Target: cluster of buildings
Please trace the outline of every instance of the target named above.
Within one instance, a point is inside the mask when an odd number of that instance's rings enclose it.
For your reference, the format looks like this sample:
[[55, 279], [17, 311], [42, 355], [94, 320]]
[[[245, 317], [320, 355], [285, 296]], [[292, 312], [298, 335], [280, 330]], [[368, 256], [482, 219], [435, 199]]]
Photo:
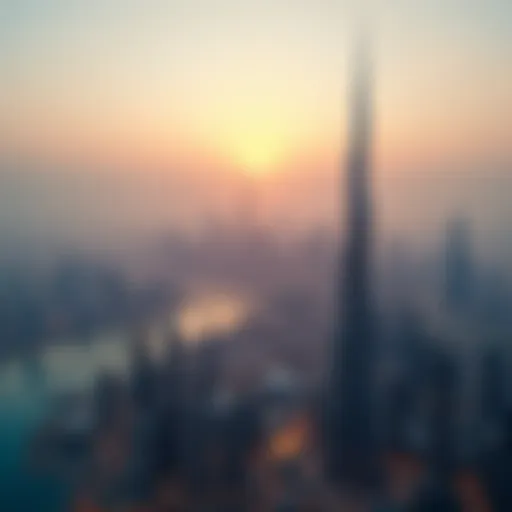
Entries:
[[[338, 324], [333, 345], [325, 414], [324, 449], [327, 476], [334, 486], [359, 498], [366, 497], [373, 503], [366, 509], [385, 504], [392, 510], [469, 511], [508, 510], [512, 505], [512, 495], [506, 482], [511, 466], [512, 411], [506, 374], [507, 339], [512, 331], [505, 311], [511, 303], [496, 294], [494, 303], [480, 293], [474, 275], [469, 228], [465, 222], [457, 220], [449, 225], [443, 269], [443, 288], [418, 299], [413, 296], [399, 308], [398, 321], [391, 330], [377, 313], [373, 261], [373, 237], [370, 169], [371, 139], [370, 67], [364, 53], [358, 58], [359, 69], [355, 81], [347, 172], [348, 185], [345, 255], [341, 268]], [[384, 363], [392, 363], [386, 371]]]
[[[507, 389], [506, 337], [511, 331], [500, 301], [480, 301], [475, 293], [469, 234], [466, 224], [457, 222], [450, 227], [446, 247], [444, 291], [441, 299], [421, 306], [411, 302], [403, 307], [397, 323], [389, 332], [379, 324], [372, 273], [373, 237], [371, 190], [371, 68], [364, 51], [357, 59], [347, 172], [347, 223], [344, 258], [340, 267], [339, 300], [325, 386], [309, 387], [301, 376], [284, 367], [269, 367], [261, 379], [246, 386], [226, 386], [223, 377], [229, 344], [217, 339], [193, 346], [185, 345], [175, 333], [170, 333], [165, 354], [156, 362], [150, 358], [144, 338], [135, 341], [130, 379], [123, 381], [107, 375], [99, 379], [90, 410], [94, 411], [90, 430], [70, 444], [82, 461], [75, 479], [74, 511], [109, 510], [332, 511], [512, 511], [512, 411]], [[383, 360], [394, 363], [386, 374], [383, 369]]]

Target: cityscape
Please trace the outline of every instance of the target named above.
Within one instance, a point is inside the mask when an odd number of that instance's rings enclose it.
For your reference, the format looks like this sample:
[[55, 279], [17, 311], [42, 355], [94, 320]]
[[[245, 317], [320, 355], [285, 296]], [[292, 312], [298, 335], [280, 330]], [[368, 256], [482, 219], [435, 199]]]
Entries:
[[[269, 153], [250, 148], [243, 171], [215, 201], [204, 190], [195, 197], [190, 183], [185, 184], [179, 209], [170, 216], [167, 204], [180, 199], [160, 174], [142, 207], [123, 196], [120, 173], [108, 179], [84, 178], [81, 170], [60, 179], [60, 193], [44, 194], [44, 173], [0, 171], [0, 196], [19, 212], [24, 199], [31, 209], [64, 198], [74, 213], [57, 212], [46, 227], [36, 212], [33, 230], [7, 229], [8, 220], [0, 224], [0, 369], [0, 510], [10, 512], [220, 511], [503, 512], [512, 510], [512, 275], [506, 242], [477, 215], [495, 210], [509, 237], [507, 213], [500, 215], [498, 204], [508, 204], [507, 171], [471, 179], [435, 171], [381, 182], [376, 148], [379, 144], [379, 40], [374, 32], [356, 29], [349, 39], [346, 89], [337, 91], [345, 106], [334, 173], [322, 190], [320, 172], [299, 186], [299, 177], [283, 178], [284, 195], [271, 202], [278, 185], [269, 176], [267, 190], [255, 169], [269, 167]], [[147, 192], [136, 180], [128, 186], [131, 198]], [[213, 191], [216, 178], [204, 175], [199, 181]], [[467, 200], [454, 199], [465, 180]], [[389, 230], [393, 215], [406, 230]], [[77, 190], [87, 208], [78, 216]], [[185, 215], [188, 205], [201, 222]]]

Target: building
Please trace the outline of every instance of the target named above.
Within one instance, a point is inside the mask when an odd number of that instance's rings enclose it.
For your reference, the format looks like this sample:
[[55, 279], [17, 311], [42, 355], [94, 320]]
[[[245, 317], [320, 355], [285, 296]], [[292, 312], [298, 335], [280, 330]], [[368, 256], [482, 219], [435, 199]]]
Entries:
[[467, 312], [473, 297], [473, 289], [474, 279], [471, 252], [471, 244], [469, 224], [464, 219], [455, 219], [449, 223], [446, 234], [445, 251], [445, 270], [444, 279], [446, 304], [449, 310], [453, 313]]
[[370, 188], [372, 118], [370, 92], [371, 85], [369, 56], [366, 46], [361, 44], [356, 55], [356, 68], [350, 105], [352, 112], [349, 129], [350, 136], [346, 169], [347, 197], [345, 252], [341, 267], [337, 324], [333, 344], [332, 360], [326, 410], [326, 457], [328, 475], [334, 482], [366, 486], [374, 483], [376, 470], [376, 444], [373, 430], [372, 379], [375, 373], [373, 368], [374, 338], [372, 299], [371, 259], [372, 251], [372, 212]]

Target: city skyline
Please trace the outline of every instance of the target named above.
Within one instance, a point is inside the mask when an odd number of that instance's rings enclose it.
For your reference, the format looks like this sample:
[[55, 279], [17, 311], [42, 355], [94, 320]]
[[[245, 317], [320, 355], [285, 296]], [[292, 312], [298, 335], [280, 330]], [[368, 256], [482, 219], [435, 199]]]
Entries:
[[109, 3], [0, 0], [0, 369], [0, 508], [16, 511], [152, 510], [325, 511], [350, 510], [510, 512], [512, 445], [512, 253], [512, 149], [509, 143], [512, 126], [512, 5], [504, 0], [366, 0], [361, 6], [353, 0], [169, 0], [165, 2], [113, 0]]

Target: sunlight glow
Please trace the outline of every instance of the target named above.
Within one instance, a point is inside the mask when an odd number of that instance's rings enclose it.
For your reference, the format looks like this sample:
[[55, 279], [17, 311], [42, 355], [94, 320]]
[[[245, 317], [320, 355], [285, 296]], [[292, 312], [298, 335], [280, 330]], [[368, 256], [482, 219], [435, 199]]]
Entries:
[[185, 303], [178, 313], [178, 326], [181, 336], [188, 342], [198, 342], [209, 336], [222, 335], [230, 332], [240, 326], [246, 320], [248, 313], [248, 306], [241, 298], [224, 294], [217, 293], [215, 294], [209, 294], [193, 297]]
[[279, 146], [279, 140], [263, 134], [248, 136], [247, 139], [239, 140], [234, 144], [235, 158], [244, 171], [252, 175], [260, 175], [267, 174], [273, 171], [279, 163], [280, 155], [282, 150]]

